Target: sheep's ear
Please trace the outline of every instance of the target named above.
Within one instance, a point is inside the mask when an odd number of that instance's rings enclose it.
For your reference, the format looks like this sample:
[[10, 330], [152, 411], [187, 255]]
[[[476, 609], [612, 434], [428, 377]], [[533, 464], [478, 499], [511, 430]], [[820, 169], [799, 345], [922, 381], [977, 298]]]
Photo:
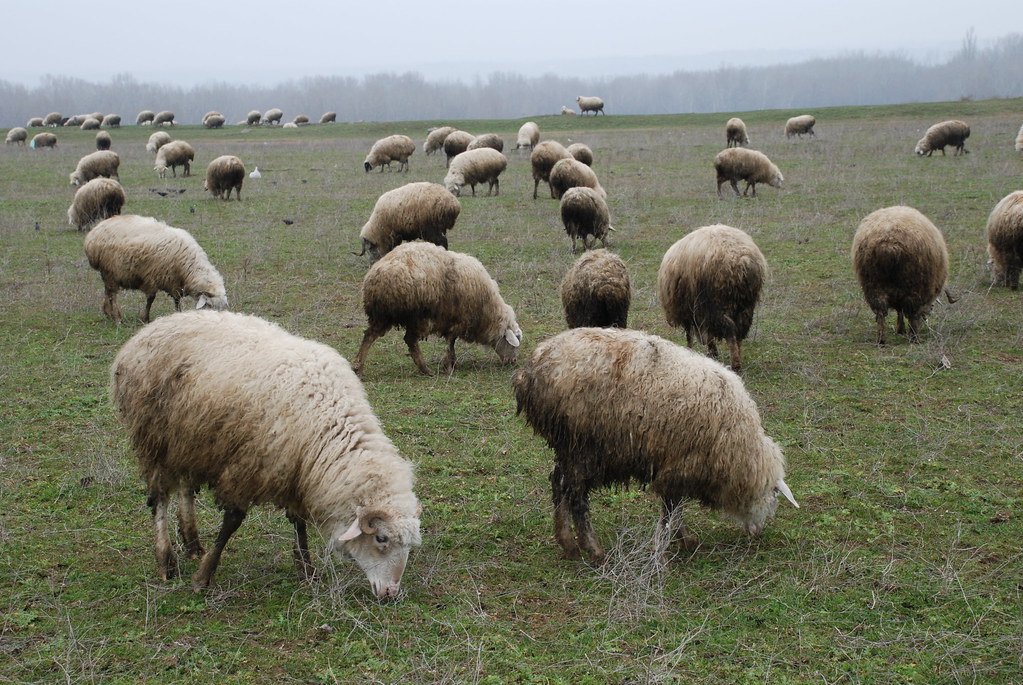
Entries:
[[520, 344], [520, 334], [516, 336], [516, 331], [509, 328], [506, 331], [504, 335], [505, 340], [513, 347], [518, 347]]
[[198, 298], [196, 305], [196, 309], [202, 309], [211, 306], [211, 302], [205, 293], [201, 293]]
[[791, 491], [785, 482], [781, 478], [777, 483], [776, 488], [795, 508], [799, 508], [799, 504], [795, 500]]
[[355, 519], [346, 531], [339, 536], [338, 540], [342, 542], [346, 542], [356, 538], [363, 533], [360, 524], [360, 520], [357, 514]]

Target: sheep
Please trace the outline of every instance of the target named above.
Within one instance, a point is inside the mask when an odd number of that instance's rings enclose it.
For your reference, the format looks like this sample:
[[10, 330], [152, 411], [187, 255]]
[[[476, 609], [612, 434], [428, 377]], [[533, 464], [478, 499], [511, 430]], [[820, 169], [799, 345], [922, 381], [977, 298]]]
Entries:
[[[538, 143], [533, 149], [530, 158], [534, 185], [533, 200], [537, 199], [537, 189], [540, 181], [546, 182], [550, 187], [550, 173], [554, 165], [562, 159], [573, 158], [565, 147], [556, 141], [549, 140]], [[554, 190], [551, 186], [551, 198], [554, 198]]]
[[563, 310], [567, 324], [570, 328], [587, 327], [626, 327], [631, 297], [631, 287], [626, 265], [619, 256], [605, 249], [598, 249], [583, 254], [567, 272], [561, 283], [560, 291]]
[[59, 112], [51, 112], [44, 117], [44, 126], [51, 127], [55, 127], [59, 126], [63, 118]]
[[444, 139], [451, 133], [456, 130], [453, 126], [441, 126], [430, 130], [423, 145], [424, 155], [429, 156], [438, 150], [443, 149]]
[[302, 114], [295, 116], [292, 122], [297, 126], [301, 126], [305, 125], [309, 123], [309, 116]]
[[749, 145], [750, 141], [745, 124], [741, 119], [733, 117], [726, 122], [725, 133], [726, 131], [726, 147], [734, 147]]
[[1021, 268], [1023, 264], [1023, 191], [1016, 191], [1001, 199], [989, 216], [986, 227], [986, 236], [988, 243], [988, 251], [993, 268], [994, 284], [1007, 287], [1014, 291], [1018, 290]]
[[[608, 246], [607, 239], [608, 231], [614, 230], [610, 223], [608, 207], [604, 199], [597, 190], [587, 187], [574, 187], [565, 191], [560, 200], [560, 215], [567, 234], [572, 240], [572, 252], [576, 252], [577, 238], [582, 238], [584, 250], [589, 250], [599, 238], [604, 248]], [[591, 234], [593, 238], [592, 246], [590, 240]]]
[[158, 149], [154, 165], [154, 169], [158, 174], [160, 178], [165, 178], [165, 173], [168, 167], [172, 169], [172, 175], [176, 178], [176, 166], [183, 165], [183, 176], [190, 176], [190, 163], [194, 160], [195, 152], [190, 144], [182, 140], [175, 140], [164, 144]]
[[606, 191], [602, 188], [596, 175], [588, 166], [572, 157], [557, 161], [550, 171], [549, 182], [554, 198], [560, 200], [565, 191], [573, 187], [589, 187], [597, 191], [602, 197], [607, 198]]
[[593, 154], [591, 148], [583, 143], [572, 143], [566, 148], [573, 158], [589, 167], [592, 167], [593, 161]]
[[448, 167], [454, 157], [468, 149], [468, 146], [476, 137], [466, 131], [456, 130], [446, 136], [443, 143], [443, 147], [446, 158], [445, 166]]
[[32, 117], [27, 121], [26, 126], [30, 128], [44, 127], [43, 118], [41, 117]]
[[116, 114], [109, 114], [104, 116], [100, 124], [105, 128], [119, 128], [121, 124], [121, 116]]
[[259, 125], [261, 121], [262, 117], [262, 113], [257, 110], [252, 110], [247, 114], [246, 118], [245, 123], [250, 126]]
[[595, 116], [599, 114], [604, 114], [604, 103], [602, 99], [598, 97], [577, 96], [576, 101], [581, 114], [585, 115], [586, 112], [591, 111], [593, 112]]
[[162, 146], [172, 141], [172, 139], [170, 135], [164, 131], [155, 131], [149, 138], [146, 147], [147, 152], [155, 155]]
[[319, 124], [331, 123], [335, 123], [337, 115], [335, 111], [329, 111], [324, 113], [319, 120]]
[[293, 122], [287, 122], [282, 125], [283, 130], [284, 129], [297, 129], [299, 125]]
[[813, 128], [816, 123], [815, 117], [809, 114], [805, 114], [789, 118], [785, 124], [784, 131], [786, 138], [790, 138], [795, 135], [801, 138], [803, 134], [816, 137]]
[[143, 110], [138, 113], [136, 120], [136, 125], [152, 125], [154, 121], [156, 115], [154, 111], [148, 110]]
[[85, 115], [76, 115], [63, 120], [62, 119], [61, 126], [66, 127], [80, 127], [87, 118]]
[[562, 106], [559, 113], [564, 116], [573, 116], [578, 113], [574, 110], [565, 106]]
[[940, 150], [944, 156], [946, 146], [951, 146], [955, 148], [954, 157], [970, 152], [964, 148], [965, 141], [970, 135], [970, 128], [965, 122], [958, 120], [951, 120], [936, 124], [927, 129], [923, 138], [919, 140], [915, 148], [916, 154], [920, 156], [931, 156], [934, 150]]
[[226, 120], [224, 116], [218, 114], [214, 114], [204, 119], [202, 124], [205, 129], [219, 129], [223, 127], [226, 122]]
[[446, 234], [454, 225], [461, 211], [461, 204], [443, 185], [427, 182], [414, 182], [384, 193], [379, 197], [369, 218], [360, 231], [362, 250], [357, 256], [369, 253], [371, 265], [400, 243], [420, 239], [447, 248], [448, 244]]
[[100, 122], [104, 119], [105, 115], [100, 112], [94, 112], [85, 116], [88, 118], [93, 118]]
[[101, 121], [91, 117], [86, 119], [82, 122], [80, 126], [80, 130], [99, 130], [101, 125]]
[[461, 153], [452, 159], [444, 180], [444, 185], [448, 191], [459, 198], [463, 185], [470, 185], [474, 197], [477, 183], [488, 183], [488, 190], [487, 195], [499, 195], [499, 176], [507, 168], [507, 158], [498, 150], [488, 147], [483, 147]]
[[95, 137], [96, 150], [109, 150], [112, 144], [112, 139], [109, 133], [105, 131], [98, 131]]
[[[311, 524], [326, 541], [328, 552], [350, 556], [364, 573], [378, 600], [396, 598], [411, 548], [421, 544], [419, 501], [413, 491], [415, 480], [413, 464], [404, 459], [383, 431], [347, 361], [329, 346], [290, 334], [277, 325], [252, 315], [206, 311], [171, 314], [138, 331], [117, 353], [110, 370], [110, 396], [133, 447], [152, 512], [157, 568], [163, 581], [175, 577], [179, 571], [168, 528], [169, 499], [177, 492], [179, 525], [187, 556], [201, 559], [191, 581], [195, 591], [210, 587], [226, 544], [253, 505], [270, 502], [282, 507], [295, 529], [294, 556], [298, 573], [307, 580], [314, 574], [308, 547], [307, 524]], [[204, 485], [212, 490], [224, 521], [213, 548], [204, 553], [195, 516], [195, 494]]]
[[52, 148], [57, 146], [57, 137], [53, 133], [47, 132], [42, 132], [34, 136], [30, 142], [30, 147], [34, 149], [47, 148]]
[[237, 200], [241, 201], [241, 191], [246, 172], [244, 165], [237, 156], [229, 155], [223, 155], [216, 158], [208, 164], [202, 189], [211, 193], [214, 198], [221, 198], [225, 200], [230, 200], [231, 191], [235, 190]]
[[525, 148], [531, 150], [535, 147], [539, 140], [540, 133], [538, 125], [532, 121], [526, 121], [518, 130], [515, 149]]
[[913, 207], [894, 206], [874, 211], [862, 220], [855, 233], [852, 245], [852, 262], [865, 299], [876, 317], [878, 345], [886, 345], [885, 319], [890, 308], [896, 310], [898, 318], [897, 333], [905, 333], [904, 316], [908, 319], [908, 336], [911, 343], [919, 342], [919, 329], [943, 288], [948, 275], [949, 259], [944, 238], [938, 228], [924, 215]]
[[28, 132], [26, 128], [22, 127], [13, 127], [8, 132], [6, 136], [5, 144], [17, 144], [22, 146], [26, 145], [28, 137]]
[[729, 148], [717, 154], [713, 162], [716, 173], [718, 198], [722, 197], [721, 186], [727, 180], [738, 197], [739, 195], [737, 182], [741, 180], [746, 182], [746, 187], [741, 195], [745, 197], [752, 188], [752, 197], [756, 197], [756, 183], [765, 183], [776, 188], [781, 188], [784, 178], [777, 166], [764, 154], [758, 151], [744, 148]]
[[409, 171], [408, 158], [414, 153], [416, 146], [410, 137], [402, 134], [396, 134], [376, 141], [364, 161], [364, 168], [367, 173], [376, 167], [380, 167], [381, 173], [385, 165], [390, 171], [390, 162], [395, 161], [399, 162], [398, 171]]
[[435, 334], [447, 339], [448, 348], [443, 367], [445, 373], [452, 372], [455, 364], [455, 340], [459, 339], [493, 347], [503, 364], [513, 364], [522, 336], [513, 309], [501, 298], [497, 284], [478, 260], [469, 255], [453, 252], [427, 242], [410, 242], [398, 246], [370, 267], [363, 281], [363, 305], [369, 322], [353, 367], [361, 377], [369, 346], [393, 327], [403, 327], [406, 331], [404, 338], [416, 367], [425, 375], [432, 375], [420, 351], [419, 341]]
[[[1018, 152], [1023, 152], [1023, 127], [1022, 125], [1016, 137], [1015, 146], [1015, 150]], [[31, 120], [29, 125], [32, 125]]]
[[210, 262], [205, 252], [187, 231], [170, 226], [153, 218], [129, 214], [111, 217], [97, 224], [85, 237], [83, 244], [90, 266], [100, 272], [105, 290], [103, 313], [117, 324], [121, 324], [121, 310], [117, 303], [117, 294], [120, 289], [142, 290], [147, 296], [143, 322], [149, 323], [151, 307], [159, 290], [168, 293], [173, 299], [176, 310], [180, 311], [180, 300], [186, 296], [196, 298], [196, 309], [212, 308], [220, 311], [228, 306], [223, 278]]
[[153, 126], [157, 126], [165, 124], [173, 126], [175, 122], [175, 118], [173, 112], [165, 110], [156, 114], [152, 122]]
[[[535, 432], [544, 437], [556, 455], [551, 476], [555, 537], [567, 558], [578, 559], [582, 550], [594, 564], [601, 564], [606, 556], [592, 529], [589, 512], [589, 492], [602, 487], [624, 487], [633, 481], [646, 485], [663, 499], [659, 530], [663, 535], [673, 526], [672, 516], [684, 498], [692, 498], [734, 520], [750, 535], [758, 535], [775, 513], [779, 492], [798, 508], [785, 479], [785, 464], [781, 449], [763, 430], [757, 408], [737, 375], [720, 364], [657, 336], [638, 331], [613, 328], [575, 328], [548, 339], [537, 346], [526, 364], [514, 373], [512, 382], [518, 409]], [[685, 526], [679, 525], [675, 537], [685, 540]]]
[[209, 118], [215, 116], [223, 116], [220, 112], [216, 110], [212, 110], [203, 115], [202, 120], [201, 120], [204, 125]]
[[487, 147], [503, 153], [504, 143], [502, 138], [496, 134], [490, 133], [477, 135], [468, 145], [466, 150], [472, 150]]
[[70, 185], [78, 186], [98, 177], [105, 177], [119, 179], [118, 172], [120, 159], [117, 153], [109, 150], [100, 150], [84, 156], [79, 161], [74, 171], [69, 174]]
[[283, 116], [283, 111], [277, 108], [273, 108], [265, 112], [262, 122], [263, 124], [270, 125], [279, 124]]
[[112, 216], [119, 215], [125, 201], [125, 193], [119, 182], [105, 177], [97, 177], [87, 182], [76, 190], [73, 202], [67, 211], [69, 225], [73, 225], [80, 231], [87, 230], [97, 223]]
[[673, 244], [664, 254], [658, 273], [659, 298], [668, 324], [673, 327], [681, 326], [685, 329], [687, 347], [692, 348], [694, 331], [699, 342], [706, 345], [711, 358], [718, 358], [716, 339], [728, 342], [731, 369], [739, 374], [742, 366], [741, 346], [748, 333], [767, 273], [767, 262], [760, 250], [749, 235], [740, 229], [718, 224], [698, 228]]

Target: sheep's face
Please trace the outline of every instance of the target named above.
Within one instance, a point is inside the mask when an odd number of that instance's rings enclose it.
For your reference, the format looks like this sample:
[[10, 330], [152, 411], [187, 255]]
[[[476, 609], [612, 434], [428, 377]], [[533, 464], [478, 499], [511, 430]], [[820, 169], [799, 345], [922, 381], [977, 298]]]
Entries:
[[196, 299], [196, 309], [212, 309], [218, 311], [222, 311], [228, 307], [228, 300], [225, 292], [222, 291], [218, 293], [201, 292]]
[[70, 185], [78, 187], [81, 183], [81, 178], [78, 172], [77, 171], [70, 173], [69, 177], [70, 181]]
[[[394, 508], [385, 506], [372, 508], [357, 507], [355, 520], [342, 532], [335, 531], [330, 546], [334, 551], [348, 555], [356, 562], [366, 575], [376, 596], [380, 599], [393, 599], [399, 594], [401, 579], [406, 566], [410, 550], [421, 545], [420, 520], [416, 517], [405, 516]], [[337, 531], [344, 529], [342, 524]]]
[[522, 332], [514, 318], [511, 308], [506, 305], [506, 323], [503, 327], [503, 332], [492, 345], [504, 365], [516, 362], [517, 352], [522, 340]]
[[776, 168], [772, 169], [771, 177], [769, 181], [769, 185], [776, 188], [781, 188], [784, 181], [784, 178], [781, 172]]
[[921, 156], [926, 154], [930, 150], [926, 143], [925, 139], [918, 142], [915, 148], [915, 153]]

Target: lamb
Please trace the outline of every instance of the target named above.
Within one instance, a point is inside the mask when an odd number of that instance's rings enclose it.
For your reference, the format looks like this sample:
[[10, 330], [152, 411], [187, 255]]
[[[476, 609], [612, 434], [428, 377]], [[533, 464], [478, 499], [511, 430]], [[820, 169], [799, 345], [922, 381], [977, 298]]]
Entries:
[[598, 114], [604, 114], [604, 103], [602, 99], [597, 97], [578, 96], [576, 100], [581, 114], [585, 115], [586, 112], [591, 111], [593, 112], [595, 117]]
[[302, 114], [296, 115], [291, 123], [295, 124], [297, 126], [301, 126], [305, 125], [309, 123], [309, 116]]
[[157, 126], [165, 124], [170, 125], [174, 125], [175, 119], [173, 112], [165, 110], [156, 114], [152, 121], [152, 125]]
[[17, 144], [22, 146], [26, 145], [28, 137], [28, 132], [26, 128], [22, 127], [13, 127], [8, 132], [6, 136], [5, 144]]
[[47, 148], [53, 148], [57, 146], [57, 137], [53, 133], [47, 132], [43, 132], [35, 135], [30, 142], [30, 147], [34, 149]]
[[74, 197], [73, 202], [67, 211], [68, 221], [70, 225], [76, 226], [79, 231], [87, 230], [97, 223], [112, 216], [119, 215], [125, 201], [125, 193], [120, 183], [112, 179], [104, 177], [99, 177], [91, 180], [78, 188]]
[[105, 288], [103, 313], [117, 324], [121, 324], [121, 312], [116, 300], [119, 289], [141, 290], [147, 297], [143, 321], [148, 323], [153, 302], [158, 291], [166, 292], [173, 298], [176, 310], [180, 310], [180, 300], [186, 296], [196, 298], [196, 309], [225, 309], [228, 304], [223, 278], [213, 266], [204, 251], [190, 234], [182, 229], [172, 227], [153, 218], [129, 214], [111, 217], [99, 223], [85, 236], [84, 247], [90, 266], [100, 272]]
[[531, 150], [535, 147], [539, 140], [540, 133], [538, 125], [532, 121], [528, 121], [521, 125], [517, 134], [516, 146], [516, 150], [523, 148]]
[[443, 147], [446, 158], [446, 167], [450, 166], [452, 159], [459, 154], [466, 151], [469, 144], [476, 138], [472, 134], [457, 129], [446, 136], [443, 143]]
[[260, 124], [262, 117], [262, 113], [257, 110], [253, 110], [248, 113], [245, 121], [246, 125], [252, 126]]
[[593, 161], [593, 156], [592, 149], [584, 143], [572, 143], [566, 148], [573, 158], [589, 167], [592, 167]]
[[172, 169], [172, 175], [176, 178], [176, 166], [183, 166], [183, 176], [190, 176], [190, 163], [194, 160], [195, 152], [190, 144], [182, 140], [175, 140], [164, 144], [158, 149], [154, 167], [160, 178], [165, 178], [165, 173], [168, 167]]
[[109, 114], [104, 116], [100, 124], [105, 128], [119, 128], [121, 124], [121, 116], [116, 114]]
[[[577, 238], [582, 238], [585, 250], [591, 249], [599, 238], [604, 248], [608, 246], [607, 239], [608, 231], [614, 230], [610, 223], [608, 207], [603, 197], [597, 190], [587, 187], [575, 187], [567, 190], [561, 197], [560, 214], [566, 233], [572, 240], [572, 251], [576, 252]], [[593, 237], [592, 246], [589, 236]]]
[[567, 324], [570, 328], [587, 327], [626, 327], [631, 298], [631, 287], [626, 265], [620, 257], [604, 248], [583, 253], [562, 279], [560, 291], [563, 310]]
[[988, 219], [986, 227], [986, 235], [988, 243], [988, 251], [993, 268], [994, 284], [1007, 287], [1014, 291], [1018, 290], [1021, 268], [1023, 264], [1023, 191], [1016, 191], [1006, 196], [995, 206]]
[[[189, 312], [166, 316], [135, 334], [119, 351], [110, 370], [110, 396], [133, 446], [153, 516], [156, 561], [161, 579], [172, 579], [179, 571], [168, 528], [169, 499], [176, 492], [179, 500], [178, 517], [186, 554], [201, 560], [191, 582], [197, 592], [210, 586], [226, 544], [253, 505], [270, 502], [282, 507], [295, 529], [294, 556], [299, 574], [308, 579], [313, 574], [306, 527], [309, 523], [322, 535], [330, 552], [351, 557], [365, 574], [377, 599], [396, 598], [411, 548], [421, 544], [419, 501], [414, 493], [414, 468], [387, 438], [348, 362], [331, 347], [290, 334], [277, 325], [254, 316], [225, 312]], [[203, 553], [195, 515], [195, 492], [208, 485], [223, 512], [223, 524], [213, 548]]]
[[448, 244], [446, 234], [454, 225], [461, 211], [460, 203], [443, 185], [427, 182], [410, 183], [382, 194], [377, 201], [369, 219], [359, 232], [363, 251], [356, 256], [361, 256], [369, 252], [371, 265], [400, 243], [420, 239], [447, 248]]
[[736, 147], [749, 145], [750, 141], [745, 124], [741, 119], [733, 117], [726, 122], [726, 147]]
[[450, 163], [444, 182], [446, 189], [455, 196], [459, 198], [463, 185], [470, 185], [474, 197], [477, 183], [488, 183], [488, 195], [499, 195], [499, 176], [507, 168], [507, 158], [498, 150], [488, 147], [483, 147], [463, 152], [453, 158]]
[[147, 152], [155, 155], [162, 146], [172, 141], [172, 139], [170, 135], [164, 131], [155, 131], [149, 138], [146, 147]]
[[101, 121], [91, 117], [89, 117], [82, 122], [80, 126], [80, 130], [99, 130], [101, 125]]
[[894, 206], [874, 211], [862, 220], [854, 236], [852, 247], [852, 262], [866, 301], [876, 316], [878, 345], [886, 344], [885, 319], [890, 308], [896, 310], [898, 317], [897, 333], [905, 333], [904, 316], [908, 319], [908, 335], [910, 342], [919, 342], [919, 329], [944, 286], [948, 274], [949, 260], [945, 241], [941, 233], [929, 219], [916, 209], [908, 206]]
[[136, 120], [136, 125], [152, 125], [154, 121], [156, 115], [154, 111], [148, 110], [143, 110], [138, 113]]
[[594, 188], [602, 197], [607, 198], [606, 191], [602, 188], [596, 175], [587, 165], [574, 158], [570, 157], [556, 162], [549, 173], [549, 184], [555, 199], [561, 199], [564, 192], [573, 187], [585, 187]]
[[[534, 184], [533, 200], [537, 199], [537, 189], [540, 181], [550, 184], [550, 174], [553, 167], [559, 160], [573, 158], [565, 147], [556, 141], [548, 140], [539, 143], [532, 149], [530, 159]], [[554, 198], [554, 190], [551, 186], [551, 198]]]
[[737, 373], [742, 372], [741, 345], [748, 333], [767, 273], [767, 261], [750, 236], [742, 230], [719, 224], [699, 228], [673, 244], [665, 253], [658, 272], [658, 289], [661, 304], [669, 326], [685, 328], [687, 347], [693, 347], [693, 331], [701, 344], [706, 344], [710, 357], [717, 358], [716, 340], [721, 339], [728, 343], [731, 369]]
[[565, 106], [562, 106], [559, 113], [564, 116], [572, 116], [578, 114], [574, 110]]
[[63, 118], [60, 112], [51, 112], [44, 117], [44, 126], [51, 127], [56, 127], [60, 125]]
[[504, 364], [514, 363], [522, 336], [513, 310], [501, 297], [496, 283], [477, 259], [424, 242], [410, 242], [398, 246], [369, 268], [363, 283], [363, 304], [369, 322], [353, 367], [361, 377], [369, 347], [394, 326], [406, 329], [404, 338], [416, 366], [424, 375], [432, 375], [420, 351], [419, 340], [439, 334], [447, 340], [448, 348], [443, 367], [445, 373], [451, 373], [455, 364], [455, 342], [457, 338], [492, 347]]
[[335, 123], [337, 115], [335, 111], [329, 111], [324, 113], [319, 120], [319, 124], [331, 123]]
[[784, 178], [777, 166], [764, 154], [758, 151], [744, 148], [729, 148], [717, 154], [713, 162], [717, 177], [717, 195], [722, 198], [721, 187], [724, 182], [728, 180], [737, 197], [739, 194], [737, 181], [746, 181], [746, 186], [742, 194], [744, 198], [752, 188], [752, 197], [756, 197], [756, 183], [765, 183], [776, 188], [781, 188]]
[[26, 126], [30, 128], [43, 127], [44, 125], [42, 117], [32, 117], [27, 121]]
[[202, 189], [211, 193], [214, 198], [229, 200], [233, 189], [236, 193], [236, 199], [241, 202], [241, 191], [246, 172], [244, 165], [237, 156], [229, 155], [223, 155], [216, 158], [208, 164]]
[[79, 161], [75, 169], [69, 176], [71, 185], [78, 186], [98, 177], [115, 178], [119, 180], [118, 171], [120, 159], [117, 153], [109, 150], [100, 150], [84, 156]]
[[96, 150], [109, 150], [112, 144], [112, 139], [109, 133], [105, 131], [99, 131], [95, 137]]
[[283, 124], [282, 128], [285, 129], [297, 129], [299, 125], [293, 122], [287, 122]]
[[970, 135], [970, 128], [965, 122], [958, 120], [951, 120], [936, 124], [927, 129], [923, 138], [919, 140], [915, 148], [916, 154], [920, 156], [931, 156], [934, 150], [940, 150], [944, 156], [946, 146], [951, 146], [955, 148], [954, 157], [970, 152], [964, 148], [965, 141]]
[[408, 158], [414, 153], [416, 146], [410, 137], [402, 134], [395, 134], [376, 141], [364, 161], [364, 168], [367, 173], [376, 167], [380, 167], [381, 173], [385, 165], [390, 171], [390, 162], [395, 161], [399, 162], [398, 170], [408, 172], [409, 168]]
[[485, 133], [475, 137], [468, 145], [466, 150], [472, 150], [487, 147], [503, 153], [504, 143], [502, 138], [496, 134], [490, 133]]
[[813, 115], [805, 114], [789, 118], [785, 124], [784, 131], [786, 138], [790, 138], [794, 135], [801, 137], [805, 134], [816, 137], [813, 128], [815, 126], [816, 120]]
[[[1016, 137], [1015, 146], [1015, 150], [1018, 152], [1023, 152], [1023, 127], [1022, 125]], [[33, 125], [30, 120], [29, 126]]]
[[203, 127], [207, 129], [219, 129], [223, 127], [226, 122], [226, 118], [223, 116], [218, 114], [214, 114], [203, 119]]
[[[646, 485], [662, 499], [661, 533], [668, 533], [672, 515], [684, 498], [692, 498], [734, 520], [750, 535], [758, 535], [775, 513], [779, 492], [798, 508], [785, 479], [785, 463], [780, 447], [764, 432], [756, 406], [738, 376], [717, 362], [653, 335], [624, 328], [577, 328], [559, 334], [537, 345], [527, 364], [516, 371], [512, 381], [518, 409], [536, 433], [543, 436], [554, 451], [555, 461], [551, 476], [555, 537], [566, 557], [576, 559], [582, 550], [595, 565], [604, 562], [605, 554], [592, 529], [589, 512], [589, 492], [602, 487], [624, 487], [634, 481]], [[675, 535], [685, 540], [682, 525]]]
[[429, 156], [438, 150], [443, 149], [444, 141], [449, 134], [456, 130], [453, 126], [442, 126], [430, 130], [423, 146], [425, 155]]
[[283, 110], [276, 108], [272, 108], [265, 113], [263, 117], [262, 123], [268, 125], [279, 124], [283, 116]]

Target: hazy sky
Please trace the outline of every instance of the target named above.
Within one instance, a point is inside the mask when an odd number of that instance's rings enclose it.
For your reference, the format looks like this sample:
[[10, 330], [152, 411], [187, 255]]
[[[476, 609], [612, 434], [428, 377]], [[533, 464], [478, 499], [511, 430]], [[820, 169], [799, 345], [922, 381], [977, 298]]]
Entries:
[[44, 74], [73, 76], [104, 82], [117, 73], [131, 73], [139, 79], [189, 85], [219, 81], [270, 84], [304, 76], [416, 71], [431, 79], [482, 76], [498, 71], [514, 71], [530, 77], [553, 71], [567, 75], [594, 76], [655, 70], [704, 69], [722, 65], [801, 60], [815, 55], [858, 50], [903, 53], [934, 62], [958, 47], [971, 26], [981, 47], [1006, 34], [1023, 31], [1023, 12], [1018, 0], [933, 1], [867, 0], [837, 3], [811, 3], [782, 0], [703, 2], [532, 0], [461, 2], [370, 0], [343, 1], [191, 0], [104, 3], [58, 0], [36, 19], [28, 15], [8, 26], [0, 45], [0, 78], [34, 86]]

